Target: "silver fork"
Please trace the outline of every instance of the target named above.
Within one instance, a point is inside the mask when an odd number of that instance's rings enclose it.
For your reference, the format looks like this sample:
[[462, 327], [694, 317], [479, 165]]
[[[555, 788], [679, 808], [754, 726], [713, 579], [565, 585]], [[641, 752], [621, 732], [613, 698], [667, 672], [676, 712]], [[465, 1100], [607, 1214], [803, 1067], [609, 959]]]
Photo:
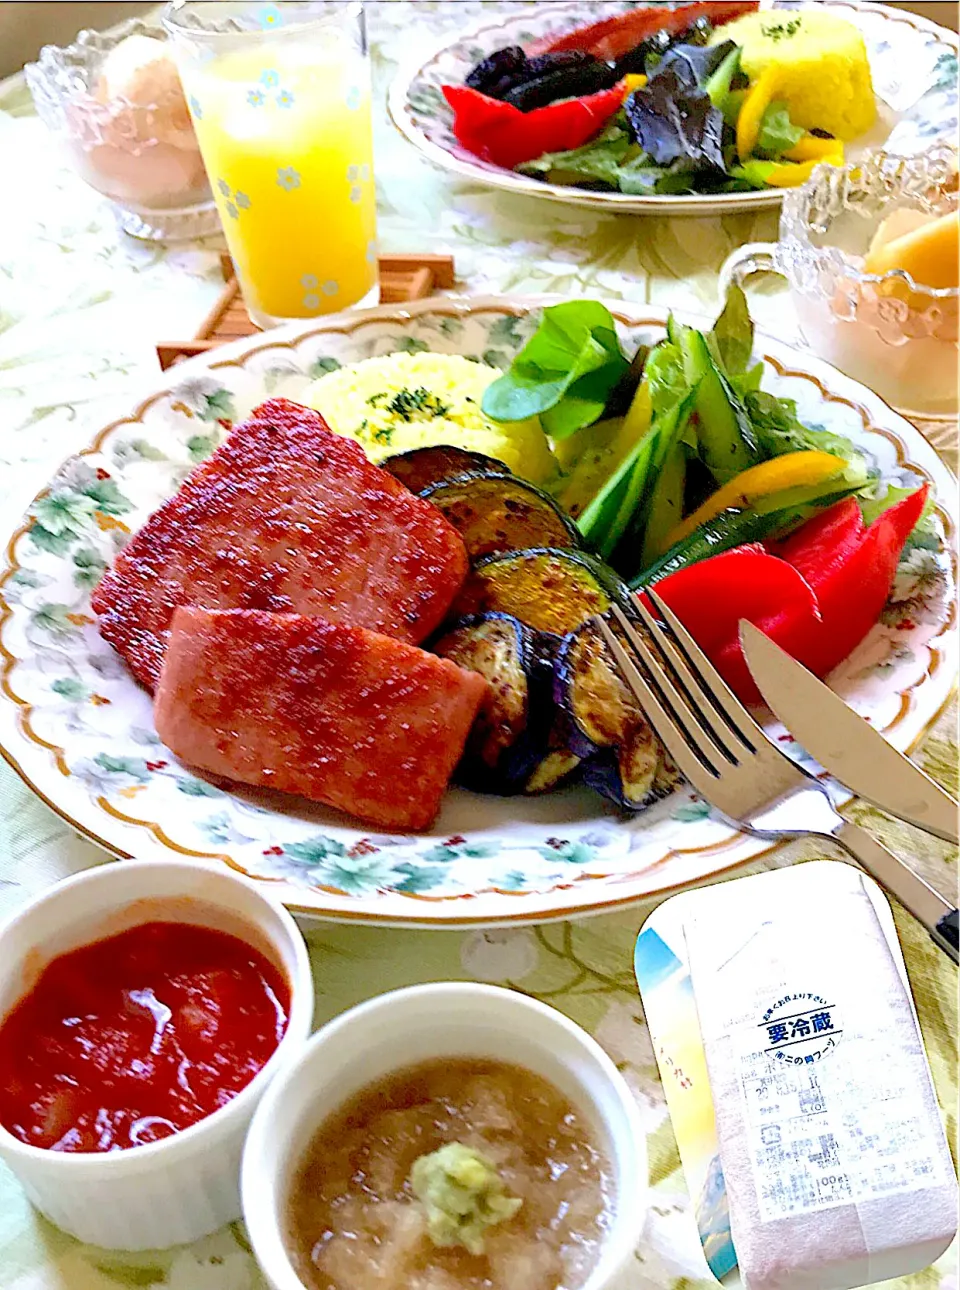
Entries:
[[958, 915], [946, 899], [866, 831], [837, 814], [825, 785], [792, 761], [768, 739], [762, 729], [729, 688], [677, 617], [653, 591], [645, 593], [663, 621], [662, 625], [637, 596], [632, 604], [647, 634], [645, 639], [619, 606], [611, 607], [610, 622], [599, 616], [593, 619], [652, 727], [692, 787], [737, 829], [768, 840], [814, 836], [841, 847], [916, 916], [940, 948], [958, 963], [955, 935], [948, 930]]

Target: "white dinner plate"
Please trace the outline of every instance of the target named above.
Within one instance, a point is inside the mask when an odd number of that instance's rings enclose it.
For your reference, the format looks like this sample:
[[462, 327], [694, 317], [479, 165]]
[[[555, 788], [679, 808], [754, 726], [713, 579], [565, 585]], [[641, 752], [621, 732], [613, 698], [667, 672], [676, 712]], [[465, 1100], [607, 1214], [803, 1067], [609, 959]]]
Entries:
[[[778, 205], [783, 193], [779, 190], [711, 195], [626, 195], [545, 183], [483, 161], [462, 147], [452, 135], [452, 113], [440, 90], [444, 84], [462, 85], [472, 66], [495, 50], [511, 45], [527, 45], [549, 33], [559, 35], [637, 6], [630, 0], [542, 0], [538, 4], [472, 27], [397, 74], [387, 98], [391, 118], [403, 134], [436, 165], [468, 180], [530, 196], [619, 213], [714, 215]], [[847, 149], [851, 158], [867, 148], [882, 147], [894, 152], [911, 154], [924, 151], [938, 138], [957, 138], [957, 35], [915, 15], [879, 4], [829, 0], [833, 10], [859, 27], [865, 39], [879, 108], [877, 126]], [[803, 0], [773, 0], [771, 8], [803, 8]]]
[[[425, 835], [381, 835], [340, 814], [299, 799], [210, 783], [177, 762], [155, 733], [150, 701], [99, 634], [90, 606], [90, 591], [114, 553], [237, 421], [268, 396], [300, 397], [312, 378], [339, 365], [398, 350], [455, 353], [504, 367], [536, 324], [538, 302], [520, 298], [437, 299], [333, 316], [245, 339], [179, 365], [124, 418], [101, 429], [89, 445], [63, 465], [6, 542], [0, 561], [0, 746], [7, 760], [51, 807], [79, 830], [117, 855], [207, 857], [270, 883], [292, 910], [324, 917], [441, 926], [547, 919], [604, 910], [714, 874], [761, 852], [769, 844], [735, 833], [688, 791], [679, 791], [641, 814], [622, 814], [587, 788], [573, 787], [537, 798], [486, 796], [451, 788], [435, 827]], [[899, 484], [928, 478], [936, 489], [941, 537], [906, 554], [882, 620], [833, 678], [834, 685], [900, 749], [908, 749], [936, 717], [949, 695], [956, 669], [957, 637], [952, 611], [957, 497], [951, 475], [922, 437], [874, 395], [825, 364], [761, 337], [755, 349], [766, 365], [765, 388], [796, 399], [802, 419], [850, 437], [875, 458], [886, 478]], [[626, 345], [655, 341], [663, 333], [664, 311], [622, 303], [611, 305]]]

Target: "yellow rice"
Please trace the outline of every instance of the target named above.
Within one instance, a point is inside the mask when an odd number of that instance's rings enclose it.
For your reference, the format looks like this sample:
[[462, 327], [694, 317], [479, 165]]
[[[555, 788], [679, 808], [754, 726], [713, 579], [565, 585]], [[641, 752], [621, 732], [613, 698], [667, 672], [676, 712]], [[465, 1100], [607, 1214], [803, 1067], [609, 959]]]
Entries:
[[534, 482], [544, 482], [555, 472], [555, 463], [538, 419], [506, 424], [492, 422], [480, 410], [484, 389], [501, 374], [498, 369], [455, 355], [400, 352], [372, 358], [332, 371], [310, 385], [304, 401], [321, 413], [333, 431], [358, 441], [374, 463], [393, 454], [428, 445], [451, 444], [502, 460], [515, 473]]
[[795, 10], [765, 10], [742, 17], [715, 30], [710, 42], [715, 44], [731, 39], [742, 47], [741, 68], [753, 83], [772, 64], [778, 68], [780, 78], [774, 98], [788, 102], [792, 123], [808, 130], [819, 128], [843, 140], [853, 139], [869, 130], [876, 118], [876, 102], [865, 43], [857, 27], [818, 5]]

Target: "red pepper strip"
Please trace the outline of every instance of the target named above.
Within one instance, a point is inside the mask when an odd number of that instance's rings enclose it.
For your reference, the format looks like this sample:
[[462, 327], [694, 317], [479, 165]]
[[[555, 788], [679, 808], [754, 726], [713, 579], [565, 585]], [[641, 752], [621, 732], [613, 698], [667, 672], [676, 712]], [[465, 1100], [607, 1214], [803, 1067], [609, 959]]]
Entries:
[[842, 500], [811, 519], [785, 540], [766, 544], [770, 553], [794, 565], [815, 590], [827, 574], [844, 561], [861, 543], [865, 529], [861, 509], [853, 497]]
[[767, 552], [758, 544], [741, 546], [686, 567], [656, 583], [656, 591], [690, 631], [737, 695], [753, 702], [758, 695], [740, 651], [738, 632], [740, 619], [747, 618], [792, 653], [794, 642], [805, 640], [819, 620], [816, 596], [795, 568]]
[[731, 688], [746, 703], [762, 701], [746, 664], [739, 641], [738, 621], [747, 618], [817, 675], [826, 676], [858, 646], [876, 622], [886, 602], [904, 544], [920, 518], [929, 492], [926, 484], [881, 515], [865, 530], [858, 504], [847, 498], [809, 522], [771, 552], [756, 544], [735, 548], [680, 570], [657, 583], [656, 590], [687, 627]]
[[667, 11], [657, 5], [635, 9], [622, 15], [603, 20], [556, 38], [546, 37], [528, 46], [526, 52], [531, 58], [550, 51], [584, 50], [599, 59], [612, 61], [622, 57], [658, 31], [665, 30], [672, 34], [684, 31], [700, 16], [706, 16], [716, 28], [742, 15], [759, 9], [759, 0], [702, 0]]
[[[781, 546], [781, 554], [813, 589], [819, 608], [819, 621], [811, 621], [804, 629], [781, 635], [781, 626], [772, 622], [757, 622], [758, 626], [815, 674], [824, 677], [848, 657], [874, 626], [887, 600], [903, 546], [921, 516], [928, 490], [925, 486], [886, 511], [866, 531], [852, 514], [853, 499], [838, 503], [822, 515], [811, 520]], [[712, 661], [740, 698], [747, 702], [761, 701], [744, 660], [737, 636], [717, 652], [709, 654]]]
[[454, 112], [453, 134], [463, 146], [485, 161], [509, 169], [549, 152], [578, 148], [595, 136], [622, 105], [623, 91], [619, 85], [588, 96], [551, 104], [525, 113], [513, 106], [499, 101], [466, 86], [442, 86], [442, 92]]
[[[822, 524], [825, 516], [807, 524], [784, 545], [783, 556], [808, 579], [820, 603], [822, 623], [792, 654], [820, 677], [825, 676], [843, 661], [866, 636], [877, 620], [887, 601], [904, 544], [921, 516], [929, 490], [925, 485], [879, 516], [862, 534], [854, 550], [837, 559], [813, 544], [805, 548], [802, 539], [813, 524]], [[830, 514], [849, 504], [843, 502], [832, 508]]]

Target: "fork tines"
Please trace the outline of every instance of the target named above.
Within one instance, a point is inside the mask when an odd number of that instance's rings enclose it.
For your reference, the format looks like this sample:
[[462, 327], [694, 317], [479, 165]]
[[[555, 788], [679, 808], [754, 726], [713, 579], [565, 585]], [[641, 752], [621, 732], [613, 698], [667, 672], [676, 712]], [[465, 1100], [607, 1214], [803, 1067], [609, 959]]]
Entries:
[[762, 731], [670, 608], [651, 590], [644, 593], [662, 621], [651, 613], [640, 594], [632, 598], [638, 621], [634, 622], [615, 603], [607, 615], [593, 619], [620, 667], [624, 679], [683, 774], [694, 784], [706, 774], [714, 779], [752, 755], [766, 741]]

